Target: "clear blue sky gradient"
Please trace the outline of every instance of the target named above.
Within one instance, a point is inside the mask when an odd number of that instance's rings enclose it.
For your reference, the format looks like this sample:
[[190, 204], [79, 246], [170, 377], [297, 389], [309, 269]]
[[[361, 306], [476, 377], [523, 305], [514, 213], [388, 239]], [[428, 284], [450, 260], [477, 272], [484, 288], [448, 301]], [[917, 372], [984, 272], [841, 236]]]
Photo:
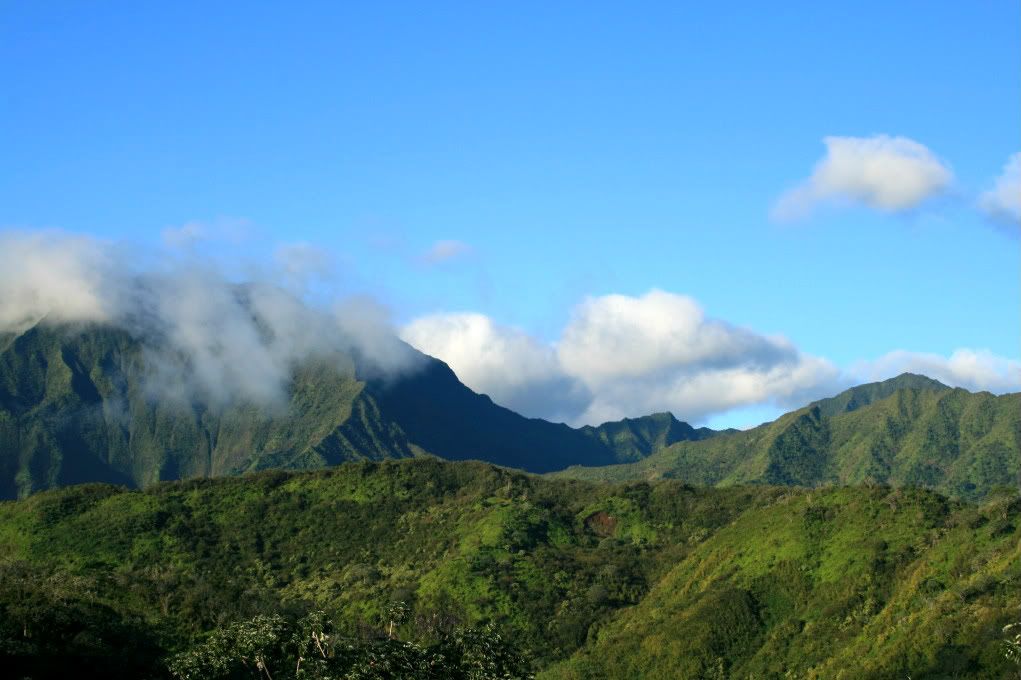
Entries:
[[[551, 340], [557, 336], [572, 306], [585, 295], [642, 293], [653, 287], [696, 297], [711, 316], [791, 338], [801, 349], [843, 364], [900, 349], [948, 354], [957, 347], [987, 348], [1002, 356], [1019, 356], [1019, 240], [987, 223], [971, 206], [1021, 144], [1021, 10], [1015, 0], [985, 2], [507, 3], [239, 3], [4, 2], [0, 13], [0, 226], [51, 227], [155, 244], [165, 227], [221, 217], [245, 217], [261, 238], [236, 247], [263, 258], [272, 243], [304, 241], [330, 250], [339, 265], [339, 287], [381, 295], [402, 321], [431, 311], [474, 310]], [[877, 134], [910, 136], [950, 163], [958, 180], [952, 195], [908, 215], [890, 216], [863, 209], [821, 213], [801, 224], [777, 225], [768, 216], [777, 195], [807, 176], [824, 151], [823, 136]], [[416, 258], [439, 239], [459, 239], [474, 247], [471, 256], [430, 268]]]

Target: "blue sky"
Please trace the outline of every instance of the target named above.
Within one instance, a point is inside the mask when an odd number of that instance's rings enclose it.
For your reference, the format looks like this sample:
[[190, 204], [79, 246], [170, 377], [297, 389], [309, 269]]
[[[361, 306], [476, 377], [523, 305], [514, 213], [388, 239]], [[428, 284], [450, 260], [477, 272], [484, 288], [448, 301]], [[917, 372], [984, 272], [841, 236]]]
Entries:
[[[500, 333], [521, 332], [540, 346], [557, 344], [585, 301], [618, 294], [638, 301], [652, 289], [694, 299], [707, 317], [766, 336], [783, 335], [804, 354], [823, 358], [842, 371], [899, 350], [948, 357], [963, 347], [1013, 362], [1019, 357], [1019, 250], [1016, 224], [993, 221], [975, 205], [1020, 147], [1018, 86], [1021, 9], [1013, 0], [975, 3], [888, 2], [780, 3], [301, 3], [116, 3], [6, 2], [0, 9], [0, 147], [0, 226], [21, 229], [53, 228], [157, 248], [167, 231], [192, 223], [208, 240], [194, 247], [221, 261], [267, 262], [281, 244], [307, 243], [334, 264], [323, 294], [367, 293], [390, 307], [396, 326], [465, 311], [483, 315]], [[779, 221], [770, 214], [780, 195], [807, 179], [826, 152], [826, 136], [869, 138], [877, 135], [914, 139], [952, 172], [952, 180], [915, 205], [888, 211], [862, 201], [825, 202], [801, 220]], [[712, 424], [743, 424], [787, 406], [770, 395], [692, 414]], [[443, 240], [463, 244], [431, 260], [426, 253]], [[500, 394], [498, 378], [482, 376], [480, 386]], [[430, 345], [453, 352], [449, 337]]]

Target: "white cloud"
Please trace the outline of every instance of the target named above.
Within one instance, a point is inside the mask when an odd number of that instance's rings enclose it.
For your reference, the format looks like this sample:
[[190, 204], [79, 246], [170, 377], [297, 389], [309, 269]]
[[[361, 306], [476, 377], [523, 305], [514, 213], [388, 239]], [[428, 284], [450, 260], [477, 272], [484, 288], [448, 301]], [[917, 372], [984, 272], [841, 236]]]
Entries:
[[786, 338], [766, 335], [707, 316], [699, 304], [691, 298], [654, 289], [642, 296], [611, 295], [589, 298], [577, 305], [556, 343], [542, 343], [521, 330], [502, 326], [480, 313], [436, 314], [415, 320], [400, 331], [403, 339], [422, 351], [446, 361], [466, 385], [521, 413], [576, 424], [593, 424], [669, 410], [682, 420], [697, 423], [748, 407], [791, 409], [837, 393], [856, 383], [888, 379], [905, 372], [922, 373], [950, 385], [999, 393], [1021, 390], [1021, 362], [1000, 357], [984, 350], [960, 349], [949, 356], [898, 351], [841, 370], [825, 358], [804, 354]]
[[463, 382], [474, 390], [488, 395], [498, 403], [527, 416], [542, 417], [556, 421], [571, 420], [586, 406], [590, 398], [584, 386], [563, 372], [552, 347], [540, 342], [518, 329], [495, 324], [489, 317], [474, 313], [432, 314], [416, 319], [400, 330], [401, 338], [421, 351], [445, 361]]
[[364, 360], [363, 367], [386, 371], [402, 371], [416, 361], [413, 353], [397, 338], [384, 313], [363, 303], [340, 305], [333, 313], [311, 307], [270, 277], [238, 285], [229, 281], [220, 271], [193, 257], [166, 258], [159, 270], [135, 271], [135, 263], [146, 260], [136, 251], [93, 238], [54, 232], [0, 232], [0, 331], [19, 330], [37, 322], [105, 322], [128, 330], [145, 343], [156, 369], [149, 386], [161, 396], [182, 397], [220, 404], [237, 399], [273, 404], [281, 401], [295, 364], [314, 357], [328, 357], [337, 352], [355, 352]]
[[771, 339], [717, 320], [707, 319], [698, 303], [690, 297], [653, 290], [640, 297], [613, 295], [587, 299], [576, 308], [558, 346], [558, 355], [567, 370], [594, 382], [625, 376], [642, 375], [680, 365], [727, 366], [744, 361], [772, 363], [796, 354], [796, 350], [784, 339]]
[[706, 316], [696, 301], [689, 297], [654, 290], [640, 297], [613, 295], [588, 299], [576, 308], [556, 350], [566, 373], [580, 379], [595, 396], [579, 420], [592, 423], [668, 409], [681, 418], [700, 422], [712, 414], [750, 404], [771, 403], [794, 405], [809, 396], [823, 395], [835, 386], [839, 372], [827, 361], [802, 354], [786, 338], [765, 336]]
[[466, 255], [472, 252], [471, 246], [463, 242], [456, 240], [441, 240], [434, 243], [422, 256], [422, 260], [428, 264], [437, 264], [455, 259]]
[[803, 355], [799, 359], [767, 367], [735, 366], [726, 368], [700, 369], [696, 367], [678, 366], [658, 375], [634, 376], [601, 384], [595, 391], [596, 396], [579, 421], [593, 423], [667, 410], [683, 420], [701, 424], [711, 416], [751, 405], [773, 405], [786, 409], [799, 407], [813, 400], [830, 395], [845, 387], [836, 368], [824, 359]]
[[421, 358], [410, 350], [408, 346], [398, 338], [396, 327], [391, 323], [390, 310], [377, 300], [367, 295], [346, 297], [336, 302], [333, 307], [334, 320], [344, 339], [344, 346], [353, 349], [357, 354], [361, 364], [363, 374], [370, 370], [375, 374], [391, 375], [414, 369]]
[[56, 322], [68, 322], [109, 319], [117, 302], [111, 298], [119, 287], [115, 279], [116, 266], [107, 247], [91, 238], [70, 235], [56, 231], [32, 232], [10, 231], [0, 235], [0, 330], [18, 328], [33, 324], [45, 316]]
[[705, 316], [698, 303], [687, 297], [654, 290], [641, 297], [614, 295], [587, 299], [576, 308], [559, 341], [552, 346], [538, 342], [520, 330], [502, 327], [480, 314], [435, 315], [414, 321], [401, 331], [402, 337], [416, 348], [446, 361], [469, 387], [490, 394], [495, 401], [526, 413], [570, 422], [596, 424], [609, 420], [667, 410], [683, 419], [700, 422], [712, 414], [751, 404], [771, 403], [792, 406], [833, 392], [840, 374], [828, 361], [802, 354], [786, 338], [768, 337]]
[[931, 353], [922, 353], [898, 350], [889, 353], [875, 360], [860, 362], [851, 367], [850, 373], [862, 381], [876, 381], [891, 378], [905, 372], [923, 374], [951, 386], [962, 387], [971, 391], [987, 391], [998, 393], [1021, 391], [1021, 361], [1001, 357], [987, 350], [963, 348], [955, 350], [949, 357]]
[[981, 210], [988, 216], [993, 219], [1021, 226], [1021, 153], [1014, 153], [1008, 160], [1001, 174], [996, 180], [992, 188], [984, 192], [980, 195], [978, 203]]
[[859, 204], [886, 212], [901, 212], [915, 207], [924, 201], [945, 191], [954, 179], [951, 169], [925, 146], [908, 138], [877, 135], [870, 137], [827, 137], [823, 140], [827, 148], [826, 155], [819, 161], [808, 179], [782, 195], [774, 205], [772, 214], [775, 219], [788, 220], [806, 217], [821, 203], [844, 203]]

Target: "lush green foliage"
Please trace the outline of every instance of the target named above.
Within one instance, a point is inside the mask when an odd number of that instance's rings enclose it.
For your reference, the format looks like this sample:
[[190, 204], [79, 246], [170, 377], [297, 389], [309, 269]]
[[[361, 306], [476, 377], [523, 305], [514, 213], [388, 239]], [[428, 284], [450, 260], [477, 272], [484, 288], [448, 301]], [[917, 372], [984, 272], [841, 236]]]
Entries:
[[330, 680], [343, 678], [351, 680], [384, 680], [392, 678], [413, 678], [425, 680], [478, 680], [493, 679], [522, 680], [533, 677], [520, 653], [490, 626], [482, 629], [460, 628], [443, 635], [436, 643], [425, 646], [395, 639], [392, 634], [373, 640], [345, 639], [334, 634], [332, 623], [323, 611], [313, 611], [292, 624], [282, 615], [258, 615], [250, 619], [235, 622], [215, 631], [205, 640], [191, 649], [174, 655], [167, 664], [170, 675], [181, 680], [224, 680], [256, 677], [271, 680]]
[[589, 468], [572, 467], [554, 476], [582, 479], [619, 481], [639, 479], [677, 478], [693, 484], [722, 486], [751, 483], [815, 486], [822, 484], [883, 484], [933, 487], [952, 497], [979, 500], [998, 487], [1016, 487], [1021, 464], [1021, 393], [1001, 396], [948, 388], [921, 376], [904, 375], [894, 380], [859, 387], [788, 414], [775, 421], [744, 432], [732, 432], [701, 441], [683, 441], [664, 448], [635, 463]]
[[[264, 466], [315, 468], [357, 457], [410, 456], [413, 451], [404, 440], [365, 414], [373, 408], [349, 360], [336, 356], [326, 371], [323, 365], [309, 364], [296, 372], [290, 391], [290, 402], [279, 409], [256, 409], [243, 402], [216, 408], [192, 402], [184, 391], [179, 399], [154, 398], [157, 383], [168, 378], [155, 373], [155, 363], [142, 345], [123, 331], [102, 327], [38, 326], [19, 335], [0, 355], [0, 497], [23, 496], [40, 489], [81, 482], [98, 481], [143, 485], [163, 479], [231, 474]], [[169, 355], [170, 367], [158, 364], [171, 375], [180, 371]]]
[[951, 509], [943, 498], [919, 491], [840, 489], [805, 493], [780, 500], [785, 513], [768, 507], [747, 512], [668, 573], [639, 605], [622, 613], [600, 632], [596, 641], [546, 675], [571, 678], [672, 677], [774, 678], [1006, 677], [1001, 633], [1003, 622], [1017, 616], [1021, 603], [1021, 552], [1017, 543], [1021, 504], [1016, 496], [999, 498], [980, 508]]
[[524, 650], [543, 677], [841, 677], [1001, 677], [1015, 667], [1005, 654], [1003, 626], [1018, 620], [1021, 597], [1021, 503], [1015, 495], [994, 496], [979, 506], [960, 504], [928, 491], [880, 487], [807, 490], [764, 485], [699, 490], [671, 480], [613, 485], [543, 479], [477, 463], [446, 463], [429, 459], [349, 464], [310, 473], [262, 472], [248, 476], [161, 484], [140, 492], [93, 484], [46, 492], [0, 507], [0, 653], [15, 676], [58, 677], [72, 667], [140, 676], [208, 668], [215, 659], [231, 659], [239, 673], [261, 657], [274, 676], [302, 656], [312, 673], [316, 639], [333, 645], [322, 658], [334, 671], [358, 678], [353, 669], [394, 667], [392, 678], [442, 657], [471, 677], [493, 677], [479, 668], [492, 661], [514, 668], [515, 653], [505, 640]]
[[1021, 622], [1008, 624], [1003, 628], [1003, 632], [1006, 636], [1004, 640], [1004, 657], [1019, 667], [1019, 675], [1021, 675]]

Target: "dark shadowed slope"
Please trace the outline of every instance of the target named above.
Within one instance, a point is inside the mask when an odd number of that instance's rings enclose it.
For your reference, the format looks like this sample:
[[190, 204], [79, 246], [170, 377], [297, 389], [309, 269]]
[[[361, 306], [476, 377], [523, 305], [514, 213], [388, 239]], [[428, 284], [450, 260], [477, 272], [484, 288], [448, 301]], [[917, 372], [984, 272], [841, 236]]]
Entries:
[[614, 451], [618, 462], [633, 462], [644, 458], [661, 449], [681, 441], [696, 441], [710, 438], [722, 433], [708, 428], [694, 428], [687, 423], [677, 420], [671, 413], [663, 412], [637, 418], [626, 418], [620, 421], [604, 423], [596, 427], [588, 426], [582, 427], [581, 431]]
[[545, 472], [564, 468], [567, 460], [589, 461], [590, 465], [603, 465], [639, 459], [679, 441], [706, 439], [719, 433], [707, 428], [694, 428], [666, 413], [584, 427], [577, 429], [539, 419], [529, 419], [493, 403], [488, 396], [477, 394], [466, 388], [443, 362], [432, 360], [420, 371], [396, 381], [372, 381], [368, 387], [386, 413], [401, 425], [411, 441], [426, 450], [450, 459], [477, 459], [535, 472]]
[[529, 419], [493, 403], [488, 396], [478, 394], [465, 387], [446, 364], [433, 359], [423, 369], [395, 381], [371, 381], [368, 388], [378, 401], [383, 411], [401, 425], [409, 438], [424, 449], [446, 458], [455, 460], [474, 459], [537, 472], [563, 469], [565, 460], [586, 460], [598, 466], [618, 461], [611, 448], [563, 424], [555, 424], [539, 419]]

